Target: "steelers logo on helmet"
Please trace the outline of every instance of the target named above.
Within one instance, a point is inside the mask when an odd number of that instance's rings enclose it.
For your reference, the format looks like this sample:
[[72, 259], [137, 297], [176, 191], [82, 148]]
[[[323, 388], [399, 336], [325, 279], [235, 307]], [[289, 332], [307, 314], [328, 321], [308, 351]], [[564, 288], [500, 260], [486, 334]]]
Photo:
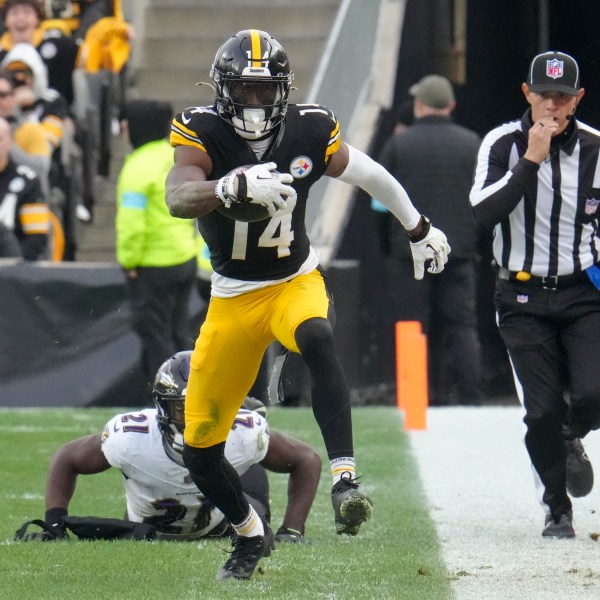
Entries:
[[290, 172], [294, 178], [299, 179], [306, 177], [313, 169], [313, 164], [311, 159], [308, 156], [302, 155], [293, 159], [290, 165]]
[[210, 73], [215, 85], [216, 94], [215, 101], [218, 114], [225, 120], [232, 124], [238, 134], [245, 139], [255, 140], [269, 136], [276, 127], [283, 121], [287, 108], [289, 93], [293, 79], [288, 58], [282, 46], [266, 32], [253, 29], [239, 31], [220, 47], [215, 57]]

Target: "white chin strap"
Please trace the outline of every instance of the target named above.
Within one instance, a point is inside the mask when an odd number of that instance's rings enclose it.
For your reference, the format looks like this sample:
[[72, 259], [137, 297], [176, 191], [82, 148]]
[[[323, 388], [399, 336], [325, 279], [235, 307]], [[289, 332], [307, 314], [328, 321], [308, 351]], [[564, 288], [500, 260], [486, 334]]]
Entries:
[[184, 439], [182, 434], [178, 432], [174, 434], [173, 439], [172, 446], [175, 451], [179, 453], [182, 453], [184, 444]]
[[240, 136], [246, 139], [257, 139], [269, 133], [265, 129], [267, 125], [267, 121], [265, 117], [265, 110], [260, 108], [248, 108], [243, 110], [243, 119], [236, 116], [231, 119], [233, 125]]

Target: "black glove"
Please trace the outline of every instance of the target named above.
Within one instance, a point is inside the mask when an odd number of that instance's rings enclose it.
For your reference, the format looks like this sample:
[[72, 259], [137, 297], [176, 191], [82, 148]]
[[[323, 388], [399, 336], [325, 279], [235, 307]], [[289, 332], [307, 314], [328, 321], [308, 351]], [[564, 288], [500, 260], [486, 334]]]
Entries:
[[274, 539], [276, 543], [285, 543], [306, 544], [310, 544], [310, 541], [306, 539], [300, 531], [295, 530], [287, 528], [282, 525], [275, 534]]
[[[39, 519], [34, 519], [23, 524], [15, 534], [14, 540], [27, 542], [34, 541], [39, 541], [43, 542], [50, 541], [54, 541], [62, 539], [68, 539], [68, 536], [64, 528], [55, 527]], [[26, 533], [30, 525], [36, 525], [43, 530], [39, 532], [34, 532]]]
[[45, 522], [54, 528], [56, 528], [65, 532], [66, 530], [66, 526], [64, 520], [64, 518], [68, 516], [68, 512], [65, 508], [59, 507], [46, 510], [44, 518]]

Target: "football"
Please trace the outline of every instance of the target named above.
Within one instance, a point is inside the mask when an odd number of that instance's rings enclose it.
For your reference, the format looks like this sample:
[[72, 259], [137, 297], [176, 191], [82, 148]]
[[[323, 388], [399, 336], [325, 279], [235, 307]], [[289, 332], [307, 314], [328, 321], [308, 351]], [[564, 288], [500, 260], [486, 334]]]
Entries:
[[[228, 208], [223, 203], [217, 207], [217, 211], [230, 219], [245, 222], [254, 222], [264, 220], [270, 217], [269, 213], [266, 207], [262, 205], [250, 203], [243, 203], [231, 202]], [[237, 168], [232, 171], [234, 173], [241, 173], [255, 165], [246, 165]]]
[[266, 207], [261, 205], [249, 203], [236, 203], [232, 202], [229, 208], [222, 204], [217, 207], [216, 211], [231, 219], [246, 222], [254, 222], [271, 218]]

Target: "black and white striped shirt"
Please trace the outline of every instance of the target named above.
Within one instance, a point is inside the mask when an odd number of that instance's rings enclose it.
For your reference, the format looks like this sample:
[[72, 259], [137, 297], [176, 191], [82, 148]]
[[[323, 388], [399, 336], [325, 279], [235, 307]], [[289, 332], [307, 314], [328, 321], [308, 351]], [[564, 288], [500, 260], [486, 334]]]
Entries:
[[600, 254], [600, 241], [597, 236], [600, 199], [600, 131], [574, 119], [564, 132], [552, 140], [550, 152], [546, 160], [539, 165], [523, 158], [528, 142], [528, 131], [532, 124], [529, 109], [521, 119], [501, 125], [486, 135], [480, 147], [474, 182], [470, 196], [474, 216], [479, 225], [485, 228], [494, 228], [493, 253], [498, 265], [512, 271], [524, 271], [537, 276], [565, 275], [581, 271], [598, 262]]

